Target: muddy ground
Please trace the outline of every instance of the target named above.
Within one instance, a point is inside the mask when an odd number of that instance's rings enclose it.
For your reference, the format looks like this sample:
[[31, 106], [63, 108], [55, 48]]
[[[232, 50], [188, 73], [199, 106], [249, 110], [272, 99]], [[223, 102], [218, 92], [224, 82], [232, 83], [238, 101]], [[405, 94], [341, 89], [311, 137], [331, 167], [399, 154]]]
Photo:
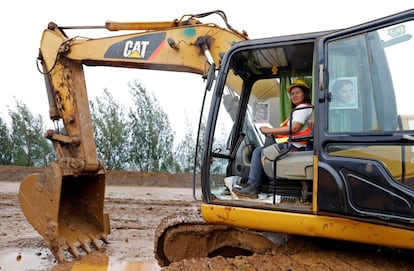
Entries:
[[[153, 254], [154, 231], [163, 217], [176, 211], [197, 209], [199, 203], [192, 198], [191, 177], [163, 175], [162, 176], [150, 175], [121, 174], [116, 172], [107, 175], [123, 181], [115, 185], [114, 179], [108, 180], [105, 201], [105, 210], [110, 214], [111, 232], [108, 244], [104, 246], [104, 251], [92, 254], [88, 259], [98, 258], [104, 268], [93, 270], [161, 270]], [[262, 255], [229, 259], [218, 257], [211, 259], [193, 259], [171, 264], [169, 267], [161, 269], [170, 271], [183, 270], [327, 270], [362, 270], [366, 271], [383, 270], [412, 270], [414, 265], [414, 253], [410, 251], [401, 251], [341, 242], [312, 239], [300, 237], [289, 237], [288, 245], [282, 245], [275, 251]], [[27, 173], [26, 169], [13, 167], [5, 168], [0, 166], [0, 270], [51, 270], [56, 271], [69, 270], [70, 265], [58, 265], [43, 240], [26, 220], [20, 209], [17, 198], [19, 179]], [[129, 264], [130, 269], [126, 269], [125, 263]], [[90, 269], [79, 269], [80, 261], [77, 270], [92, 270]]]

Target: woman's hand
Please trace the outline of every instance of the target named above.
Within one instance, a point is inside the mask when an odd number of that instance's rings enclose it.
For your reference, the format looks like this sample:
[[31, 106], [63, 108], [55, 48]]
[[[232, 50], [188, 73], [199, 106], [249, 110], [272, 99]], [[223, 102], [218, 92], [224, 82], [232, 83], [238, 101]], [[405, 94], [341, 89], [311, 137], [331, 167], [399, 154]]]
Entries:
[[271, 133], [270, 129], [272, 128], [264, 126], [263, 126], [261, 127], [260, 128], [260, 132], [263, 134], [267, 135]]

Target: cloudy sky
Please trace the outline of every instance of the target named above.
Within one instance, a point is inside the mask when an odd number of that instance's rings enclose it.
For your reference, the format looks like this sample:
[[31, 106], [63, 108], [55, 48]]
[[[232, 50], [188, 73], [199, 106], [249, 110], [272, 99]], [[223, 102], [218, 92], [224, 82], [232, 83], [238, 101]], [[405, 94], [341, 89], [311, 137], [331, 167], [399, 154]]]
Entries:
[[[106, 21], [171, 21], [185, 14], [195, 14], [219, 9], [226, 13], [230, 25], [239, 30], [246, 30], [251, 38], [256, 38], [344, 28], [403, 11], [414, 7], [412, 1], [398, 0], [381, 2], [354, 0], [343, 1], [311, 0], [282, 1], [276, 0], [249, 1], [211, 0], [206, 1], [184, 0], [173, 0], [131, 1], [127, 0], [109, 1], [89, 1], [16, 0], [0, 2], [0, 17], [2, 35], [0, 50], [2, 64], [0, 114], [2, 118], [8, 118], [7, 109], [14, 108], [16, 99], [25, 103], [34, 114], [41, 114], [46, 124], [52, 126], [48, 118], [48, 106], [43, 77], [37, 70], [36, 63], [41, 36], [43, 31], [51, 21], [61, 26], [88, 25], [104, 25]], [[91, 74], [91, 79], [87, 82], [90, 99], [95, 98], [105, 88], [118, 90], [124, 88], [125, 92], [112, 93], [117, 101], [127, 104], [129, 96], [127, 84], [136, 78], [142, 81], [148, 90], [154, 93], [161, 105], [170, 116], [173, 128], [188, 116], [190, 123], [198, 122], [198, 108], [201, 102], [204, 86], [200, 76], [196, 75], [179, 77], [174, 73], [134, 70], [120, 71], [109, 68], [90, 71], [86, 71]], [[193, 101], [191, 104], [183, 104], [183, 95]], [[219, 18], [207, 17], [202, 22], [211, 22]], [[169, 86], [164, 85], [169, 81]]]

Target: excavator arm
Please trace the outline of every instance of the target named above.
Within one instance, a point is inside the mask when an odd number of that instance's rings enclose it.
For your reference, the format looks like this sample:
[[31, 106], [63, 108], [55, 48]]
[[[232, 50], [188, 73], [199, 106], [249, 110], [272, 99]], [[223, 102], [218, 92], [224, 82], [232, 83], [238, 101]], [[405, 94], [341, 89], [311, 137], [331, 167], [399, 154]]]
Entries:
[[[229, 31], [214, 24], [202, 24], [198, 22], [194, 25], [194, 20], [187, 20], [185, 24], [181, 22], [178, 26], [167, 28], [163, 30], [148, 30], [136, 33], [96, 39], [78, 38], [68, 38], [64, 32], [55, 23], [50, 23], [48, 27], [44, 32], [42, 38], [39, 58], [42, 63], [50, 106], [50, 118], [55, 121], [62, 119], [64, 124], [67, 136], [48, 130], [47, 137], [60, 144], [56, 148], [58, 158], [79, 158], [85, 161], [85, 171], [91, 171], [95, 172], [102, 167], [97, 159], [93, 135], [83, 66], [105, 66], [195, 73], [202, 75], [206, 73], [212, 63], [220, 64], [220, 54], [224, 53], [234, 43], [247, 38], [245, 35]], [[122, 24], [106, 22], [106, 29], [122, 29]], [[131, 23], [126, 23], [126, 29], [131, 29]], [[146, 24], [139, 24], [136, 26], [149, 26]]]
[[[98, 158], [93, 133], [91, 116], [83, 66], [104, 66], [184, 72], [205, 74], [213, 63], [217, 68], [220, 64], [220, 55], [224, 53], [236, 42], [247, 39], [247, 35], [230, 28], [223, 13], [217, 10], [216, 12], [185, 16], [172, 22], [130, 23], [107, 22], [104, 28], [110, 31], [128, 30], [134, 32], [100, 38], [68, 37], [64, 29], [85, 29], [97, 27], [61, 27], [51, 22], [43, 33], [40, 46], [39, 59], [45, 79], [51, 121], [63, 121], [64, 129], [56, 125], [55, 129], [46, 131], [46, 137], [51, 140], [56, 152], [57, 159], [46, 168], [43, 173], [26, 176], [22, 181], [19, 190], [19, 201], [24, 214], [28, 220], [44, 239], [51, 251], [59, 262], [68, 261], [70, 257], [78, 258], [102, 247], [102, 241], [107, 243], [107, 236], [110, 232], [109, 217], [104, 211], [105, 181], [105, 167]], [[197, 19], [214, 13], [219, 14], [226, 21], [227, 29], [214, 24], [203, 24]]]

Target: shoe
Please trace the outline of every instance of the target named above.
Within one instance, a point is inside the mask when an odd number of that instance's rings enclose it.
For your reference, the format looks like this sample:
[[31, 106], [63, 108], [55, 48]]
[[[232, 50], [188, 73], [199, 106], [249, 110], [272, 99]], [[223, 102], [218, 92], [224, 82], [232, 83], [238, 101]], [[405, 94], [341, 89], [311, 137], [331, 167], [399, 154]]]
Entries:
[[258, 188], [248, 183], [246, 186], [242, 187], [233, 187], [233, 192], [237, 195], [239, 196], [246, 197], [254, 199], [258, 198], [259, 191]]
[[246, 178], [241, 178], [235, 183], [239, 186], [244, 187], [248, 185], [248, 179]]

